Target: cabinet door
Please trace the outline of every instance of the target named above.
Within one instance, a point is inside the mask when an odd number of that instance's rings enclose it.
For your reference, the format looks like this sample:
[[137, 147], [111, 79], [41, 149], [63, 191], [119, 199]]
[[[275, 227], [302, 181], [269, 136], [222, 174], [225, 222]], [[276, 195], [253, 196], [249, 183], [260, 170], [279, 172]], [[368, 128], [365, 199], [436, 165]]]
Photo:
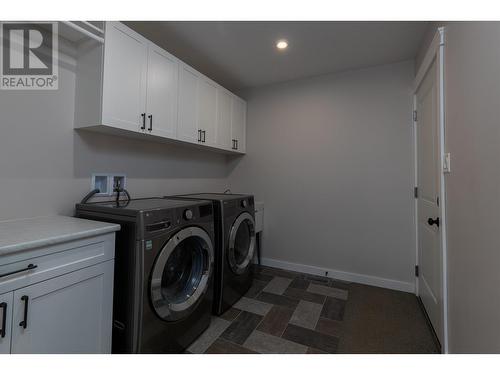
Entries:
[[142, 131], [143, 119], [142, 114], [146, 112], [146, 84], [147, 62], [147, 41], [138, 34], [118, 22], [107, 22], [106, 26], [103, 77], [103, 94], [102, 123], [109, 126], [134, 131]]
[[10, 353], [11, 343], [12, 316], [13, 296], [13, 291], [5, 294], [0, 295], [0, 354], [6, 354]]
[[175, 139], [177, 122], [177, 109], [178, 61], [171, 55], [162, 49], [154, 45], [150, 45], [148, 55], [147, 84], [147, 100], [146, 107], [148, 116], [146, 126], [147, 132], [156, 135]]
[[231, 129], [232, 111], [232, 95], [221, 87], [217, 87], [217, 116], [216, 139], [216, 144], [220, 147], [227, 149], [231, 149], [232, 147]]
[[246, 148], [246, 103], [239, 98], [233, 96], [232, 121], [232, 139], [236, 140], [237, 151], [244, 153]]
[[197, 117], [198, 76], [197, 73], [186, 65], [181, 63], [179, 67], [179, 94], [177, 134], [178, 139], [194, 143], [199, 143], [198, 138], [199, 140]]
[[215, 84], [204, 77], [200, 77], [199, 81], [198, 104], [198, 123], [199, 129], [201, 129], [203, 133], [203, 144], [210, 145], [215, 145], [216, 113], [217, 106], [216, 101], [216, 96], [217, 88]]
[[113, 272], [114, 260], [102, 263], [35, 284], [15, 291], [14, 295], [12, 340], [11, 353], [110, 353], [111, 349], [112, 322]]

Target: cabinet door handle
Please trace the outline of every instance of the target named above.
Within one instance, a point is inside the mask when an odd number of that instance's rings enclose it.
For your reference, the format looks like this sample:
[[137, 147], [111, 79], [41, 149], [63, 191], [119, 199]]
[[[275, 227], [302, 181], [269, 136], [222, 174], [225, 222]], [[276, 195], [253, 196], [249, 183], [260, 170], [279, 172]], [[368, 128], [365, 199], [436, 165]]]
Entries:
[[235, 140], [235, 148], [237, 151], [238, 147], [238, 140]]
[[236, 140], [232, 139], [232, 148], [234, 151], [235, 147], [235, 141]]
[[6, 273], [2, 274], [0, 274], [0, 278], [2, 278], [11, 275], [27, 271], [37, 268], [38, 266], [33, 264], [29, 264], [27, 267], [22, 269]]
[[142, 113], [141, 115], [142, 119], [142, 126], [140, 128], [143, 130], [145, 130], [146, 126], [146, 113]]
[[2, 310], [2, 326], [0, 332], [0, 337], [3, 338], [5, 337], [6, 333], [6, 324], [7, 308], [7, 304], [6, 302], [2, 302], [1, 304], [0, 302], [0, 307]]
[[198, 129], [198, 142], [201, 142], [201, 129]]
[[151, 113], [148, 117], [150, 122], [150, 125], [148, 129], [150, 131], [152, 131], [153, 123], [153, 117]]
[[24, 301], [24, 320], [19, 323], [19, 326], [23, 327], [24, 330], [25, 328], [26, 330], [27, 326], [28, 310], [29, 298], [27, 295], [23, 295], [21, 298], [22, 301]]
[[202, 131], [203, 137], [203, 141], [201, 142], [205, 143], [206, 139], [206, 131], [204, 130]]

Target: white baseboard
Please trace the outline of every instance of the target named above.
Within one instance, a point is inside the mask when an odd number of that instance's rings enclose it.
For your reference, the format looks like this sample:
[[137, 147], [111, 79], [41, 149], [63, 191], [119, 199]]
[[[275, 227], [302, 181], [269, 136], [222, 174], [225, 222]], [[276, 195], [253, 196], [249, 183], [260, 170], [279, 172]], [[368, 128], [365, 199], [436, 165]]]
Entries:
[[272, 267], [316, 275], [325, 276], [325, 272], [328, 272], [328, 277], [345, 281], [352, 282], [379, 287], [406, 292], [415, 293], [415, 287], [414, 283], [395, 280], [366, 275], [347, 272], [331, 269], [321, 268], [316, 266], [306, 265], [267, 258], [262, 258], [261, 261], [262, 265]]

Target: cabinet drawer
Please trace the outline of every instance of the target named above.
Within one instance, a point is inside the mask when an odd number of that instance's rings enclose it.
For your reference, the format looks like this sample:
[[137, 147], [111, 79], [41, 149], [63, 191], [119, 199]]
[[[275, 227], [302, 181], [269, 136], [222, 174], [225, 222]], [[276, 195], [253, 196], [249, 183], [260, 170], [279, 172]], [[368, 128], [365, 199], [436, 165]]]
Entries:
[[[58, 247], [57, 251], [43, 255], [43, 248], [40, 252], [40, 256], [35, 256], [36, 253], [32, 253], [29, 257], [19, 261], [7, 262], [0, 266], [0, 294], [14, 290], [77, 270], [86, 267], [114, 259], [114, 235], [109, 236], [102, 236], [88, 240], [71, 242]], [[1, 258], [0, 262], [4, 262]]]

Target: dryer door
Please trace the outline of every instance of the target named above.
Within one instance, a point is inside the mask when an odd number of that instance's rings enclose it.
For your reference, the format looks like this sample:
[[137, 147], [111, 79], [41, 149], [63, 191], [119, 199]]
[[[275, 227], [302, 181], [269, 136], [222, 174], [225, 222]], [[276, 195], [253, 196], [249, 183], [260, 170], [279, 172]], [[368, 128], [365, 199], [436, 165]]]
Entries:
[[155, 311], [160, 318], [169, 321], [179, 320], [190, 314], [207, 290], [213, 265], [213, 244], [208, 234], [199, 227], [188, 227], [177, 232], [165, 245], [157, 257], [153, 266], [150, 285], [150, 298]]
[[229, 264], [232, 271], [237, 274], [243, 274], [250, 265], [254, 255], [256, 241], [255, 222], [253, 217], [248, 212], [244, 212], [237, 217], [231, 229], [229, 238], [228, 259]]

